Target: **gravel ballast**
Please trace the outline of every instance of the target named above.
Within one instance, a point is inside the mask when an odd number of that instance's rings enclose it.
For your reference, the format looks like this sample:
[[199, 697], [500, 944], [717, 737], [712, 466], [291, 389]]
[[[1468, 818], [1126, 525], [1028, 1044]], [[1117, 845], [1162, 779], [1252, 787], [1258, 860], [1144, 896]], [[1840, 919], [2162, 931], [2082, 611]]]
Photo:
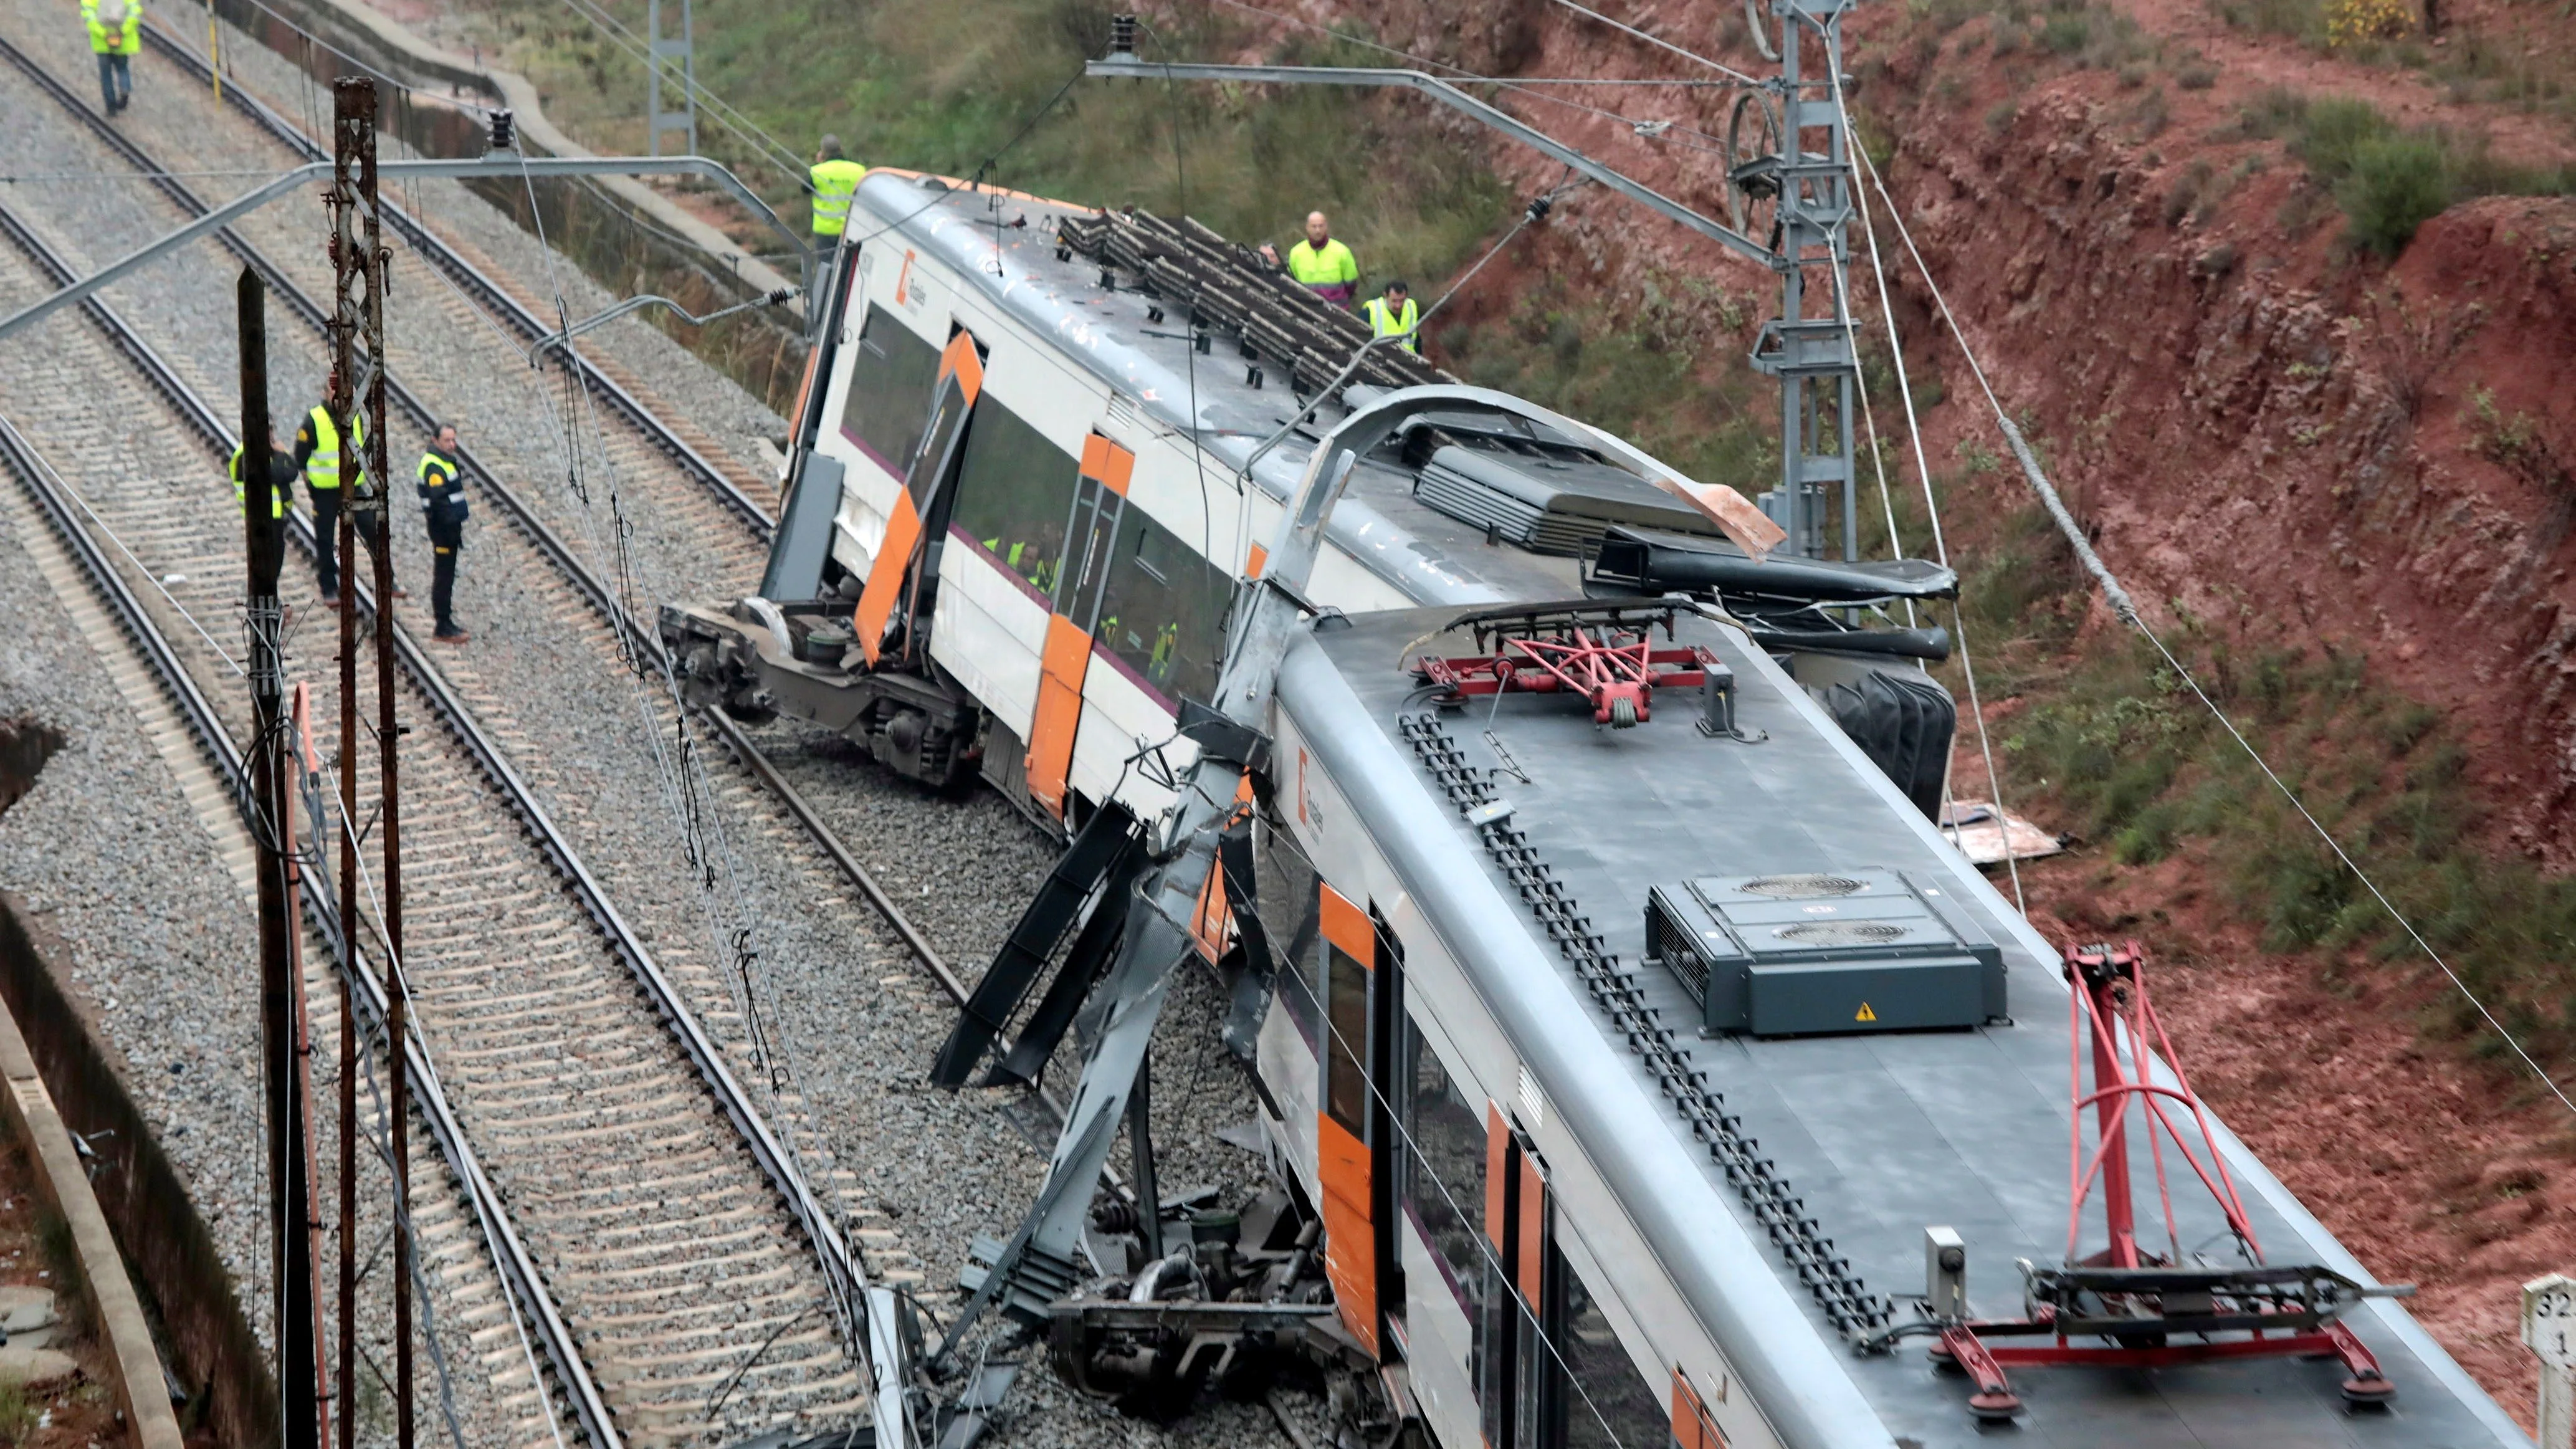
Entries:
[[[785, 1114], [811, 1128], [848, 1180], [834, 1194], [871, 1229], [894, 1234], [886, 1271], [919, 1274], [926, 1291], [951, 1286], [973, 1234], [1007, 1234], [1035, 1191], [1042, 1160], [991, 1093], [942, 1094], [923, 1085], [924, 1067], [954, 1015], [946, 1000], [767, 799], [720, 762], [693, 841], [660, 763], [673, 757], [669, 704], [654, 683], [625, 680], [586, 623], [478, 502], [459, 605], [478, 637], [454, 668], [503, 744], [666, 965], [695, 965], [733, 990], [705, 989], [700, 1006], [747, 1080], [765, 1080], [734, 1010], [732, 932], [750, 929], [749, 990], [776, 1045]], [[609, 514], [602, 443], [574, 407], [587, 503], [567, 484], [561, 387], [519, 363], [491, 327], [461, 316], [440, 283], [398, 248], [396, 370], [443, 413], [473, 420], [468, 442], [577, 543], [607, 536], [626, 518], [638, 603], [738, 589], [745, 546], [671, 510], [644, 510], [640, 485]], [[971, 981], [1053, 856], [1053, 843], [993, 795], [937, 800], [859, 760], [846, 744], [781, 727], [762, 732], [769, 749]], [[1215, 1036], [1221, 1003], [1205, 973], [1192, 971], [1176, 993], [1156, 1053], [1155, 1103], [1166, 1190], [1204, 1181], [1248, 1189], [1259, 1164], [1211, 1135], [1252, 1115], [1252, 1095]], [[207, 243], [112, 292], [131, 318], [218, 407], [231, 407], [229, 309], [167, 298], [228, 298], [232, 263]], [[150, 54], [140, 59], [129, 133], [172, 164], [208, 169], [279, 169], [288, 158]], [[1126, 1422], [1060, 1392], [1040, 1367], [1025, 1377], [1005, 1443], [1052, 1445], [1281, 1438], [1265, 1415], [1226, 1405], [1167, 1429]], [[177, 223], [169, 204], [131, 182], [22, 192], [17, 202], [93, 264]], [[649, 328], [624, 323], [619, 356], [717, 437], [748, 441], [778, 426], [744, 394]], [[0, 74], [0, 102], [29, 120], [0, 138], [0, 160], [31, 173], [114, 166], [24, 83]], [[283, 202], [244, 231], [301, 278], [318, 277], [319, 205]], [[534, 242], [490, 208], [454, 189], [437, 216], [490, 255], [544, 270]], [[274, 398], [290, 414], [319, 386], [319, 346], [272, 308]], [[31, 46], [61, 19], [18, 0], [13, 39]], [[79, 89], [76, 30], [45, 43], [44, 58]], [[228, 50], [254, 85], [284, 66], [244, 43]], [[429, 572], [415, 524], [399, 565], [416, 586]], [[717, 867], [711, 895], [690, 888], [692, 850]], [[592, 305], [569, 263], [556, 262], [575, 314]], [[416, 454], [417, 436], [397, 427], [396, 479]], [[246, 178], [192, 181], [210, 200], [242, 187]]]

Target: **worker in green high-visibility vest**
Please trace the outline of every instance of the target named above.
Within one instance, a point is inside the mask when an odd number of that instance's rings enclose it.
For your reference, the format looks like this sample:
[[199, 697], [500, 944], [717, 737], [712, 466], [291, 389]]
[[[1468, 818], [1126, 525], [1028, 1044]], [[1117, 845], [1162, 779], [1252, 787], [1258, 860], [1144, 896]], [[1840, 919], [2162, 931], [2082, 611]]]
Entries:
[[[1358, 274], [1355, 258], [1347, 245], [1330, 235], [1329, 220], [1322, 211], [1313, 211], [1305, 219], [1304, 238], [1290, 249], [1283, 263], [1291, 278], [1327, 301], [1347, 307], [1356, 293]], [[1279, 260], [1276, 250], [1265, 244], [1262, 252], [1272, 260]]]
[[819, 247], [837, 246], [844, 232], [855, 191], [869, 168], [846, 157], [838, 135], [826, 134], [821, 138], [815, 161], [810, 169], [811, 229]]
[[82, 0], [80, 8], [96, 58], [104, 109], [109, 116], [116, 116], [131, 104], [131, 58], [140, 52], [141, 0]]
[[1409, 297], [1408, 283], [1399, 280], [1388, 282], [1382, 297], [1366, 302], [1363, 310], [1376, 338], [1400, 336], [1404, 339], [1399, 346], [1418, 355], [1420, 351], [1418, 338], [1419, 306]]

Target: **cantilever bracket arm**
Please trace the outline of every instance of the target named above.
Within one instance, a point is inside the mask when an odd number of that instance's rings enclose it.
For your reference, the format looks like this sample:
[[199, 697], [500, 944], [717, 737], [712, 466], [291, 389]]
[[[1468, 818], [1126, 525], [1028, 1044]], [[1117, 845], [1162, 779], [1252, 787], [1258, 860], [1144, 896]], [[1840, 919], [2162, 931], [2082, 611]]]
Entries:
[[[768, 225], [790, 239], [801, 256], [807, 249], [807, 242], [774, 213], [750, 188], [720, 163], [701, 157], [524, 157], [512, 152], [496, 152], [477, 159], [386, 160], [376, 166], [380, 179], [567, 177], [604, 175], [691, 174], [715, 180]], [[0, 320], [0, 340], [120, 279], [168, 252], [213, 232], [310, 181], [327, 181], [333, 169], [330, 161], [316, 161], [284, 173], [90, 275]]]
[[1086, 76], [1395, 88], [1412, 90], [1452, 108], [1560, 162], [1593, 181], [1735, 251], [1770, 270], [1780, 270], [1784, 261], [1774, 250], [1647, 187], [1444, 80], [1418, 70], [1393, 68], [1258, 66], [1145, 61], [1130, 54], [1116, 54], [1086, 63]]
[[526, 350], [532, 361], [548, 351], [568, 345], [571, 340], [615, 319], [649, 307], [658, 306], [676, 314], [689, 325], [702, 327], [722, 318], [759, 307], [781, 305], [797, 295], [798, 289], [789, 287], [774, 290], [754, 299], [729, 306], [702, 316], [690, 312], [678, 302], [664, 296], [648, 294], [631, 297], [559, 331], [539, 339]]

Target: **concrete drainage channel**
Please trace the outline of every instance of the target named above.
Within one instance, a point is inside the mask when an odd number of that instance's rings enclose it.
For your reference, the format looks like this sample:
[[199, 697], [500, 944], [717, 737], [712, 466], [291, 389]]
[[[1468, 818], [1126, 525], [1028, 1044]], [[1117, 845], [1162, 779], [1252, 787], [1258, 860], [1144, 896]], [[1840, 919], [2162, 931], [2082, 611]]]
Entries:
[[[274, 1394], [211, 1237], [115, 1072], [56, 984], [57, 978], [13, 909], [0, 900], [0, 1116], [24, 1152], [37, 1197], [66, 1233], [79, 1281], [61, 1286], [83, 1296], [115, 1381], [109, 1387], [139, 1449], [179, 1449], [183, 1436], [145, 1299], [127, 1270], [130, 1257], [165, 1310], [159, 1319], [179, 1358], [205, 1388], [190, 1403], [227, 1442], [258, 1442], [251, 1436], [275, 1421]], [[38, 721], [0, 719], [0, 812], [25, 796], [64, 737]], [[41, 1349], [23, 1349], [15, 1363], [0, 1363], [0, 1381], [37, 1376]], [[38, 1325], [0, 1320], [11, 1331]]]

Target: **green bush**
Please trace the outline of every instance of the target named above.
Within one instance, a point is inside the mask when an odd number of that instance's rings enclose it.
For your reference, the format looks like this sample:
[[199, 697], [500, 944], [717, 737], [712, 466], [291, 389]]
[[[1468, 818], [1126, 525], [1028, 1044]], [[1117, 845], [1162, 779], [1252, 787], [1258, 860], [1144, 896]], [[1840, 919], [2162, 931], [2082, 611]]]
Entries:
[[2483, 195], [2552, 195], [2576, 192], [2576, 168], [2527, 168], [2496, 160], [2479, 144], [2462, 143], [2440, 128], [2402, 129], [2367, 100], [2349, 97], [2309, 97], [2279, 87], [2259, 95], [2242, 113], [2236, 133], [2248, 137], [2281, 138], [2347, 219], [2346, 244], [2390, 258], [2399, 255], [2421, 225], [2454, 203]]
[[2353, 244], [2392, 259], [2400, 253], [2422, 224], [2445, 209], [2451, 203], [2453, 186], [2446, 149], [2434, 138], [2419, 134], [2376, 138], [2359, 144], [2346, 177], [2336, 185], [2333, 195], [2347, 218], [2347, 237]]

